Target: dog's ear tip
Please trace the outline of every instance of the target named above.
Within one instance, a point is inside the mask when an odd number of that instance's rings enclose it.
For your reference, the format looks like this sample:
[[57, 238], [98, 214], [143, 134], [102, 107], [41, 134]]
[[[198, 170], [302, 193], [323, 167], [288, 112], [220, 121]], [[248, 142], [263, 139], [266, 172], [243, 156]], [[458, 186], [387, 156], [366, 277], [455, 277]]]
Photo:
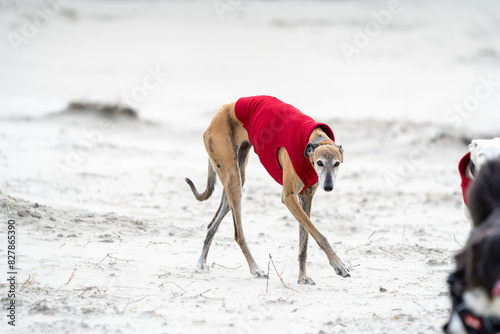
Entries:
[[318, 144], [308, 143], [305, 148], [304, 153], [305, 157], [309, 159], [310, 157], [310, 153], [314, 151], [319, 145]]
[[310, 145], [312, 144], [308, 143], [306, 146], [305, 150], [304, 151], [304, 156], [307, 158], [309, 158], [309, 155], [311, 147]]
[[478, 141], [474, 139], [473, 139], [468, 146], [469, 150], [471, 150], [477, 147], [478, 145]]

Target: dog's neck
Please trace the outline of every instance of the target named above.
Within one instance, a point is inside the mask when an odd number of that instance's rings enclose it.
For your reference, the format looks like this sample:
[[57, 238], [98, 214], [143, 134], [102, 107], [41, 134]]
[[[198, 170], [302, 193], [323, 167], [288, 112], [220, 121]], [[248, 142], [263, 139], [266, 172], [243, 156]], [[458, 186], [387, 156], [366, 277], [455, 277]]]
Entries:
[[327, 144], [334, 144], [335, 142], [330, 138], [328, 136], [321, 128], [317, 127], [318, 128], [315, 128], [309, 137], [309, 139], [308, 143], [317, 143], [321, 142], [325, 140], [327, 141]]
[[320, 142], [329, 139], [326, 137], [319, 137], [315, 139], [311, 142], [312, 144], [316, 144]]

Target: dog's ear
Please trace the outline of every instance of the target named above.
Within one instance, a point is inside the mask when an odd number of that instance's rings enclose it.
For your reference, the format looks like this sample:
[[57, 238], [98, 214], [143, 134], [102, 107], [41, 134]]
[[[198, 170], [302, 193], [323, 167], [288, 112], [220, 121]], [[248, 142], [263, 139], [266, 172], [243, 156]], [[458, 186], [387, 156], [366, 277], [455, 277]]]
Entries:
[[304, 152], [305, 157], [309, 159], [310, 158], [310, 154], [320, 145], [316, 143], [308, 143]]
[[344, 151], [342, 147], [342, 145], [338, 145], [337, 147], [339, 151], [340, 155], [340, 162], [344, 163], [343, 162], [343, 155]]
[[472, 140], [468, 147], [468, 148], [470, 152], [478, 146], [478, 142], [476, 140]]

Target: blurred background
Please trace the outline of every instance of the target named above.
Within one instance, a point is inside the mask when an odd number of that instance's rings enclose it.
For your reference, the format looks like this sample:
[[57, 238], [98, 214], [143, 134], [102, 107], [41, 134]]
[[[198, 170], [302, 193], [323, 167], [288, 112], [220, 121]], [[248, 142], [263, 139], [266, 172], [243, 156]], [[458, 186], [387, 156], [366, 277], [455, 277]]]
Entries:
[[[465, 242], [470, 229], [461, 211], [462, 196], [457, 166], [471, 139], [500, 135], [500, 2], [496, 0], [372, 0], [368, 1], [138, 0], [0, 0], [0, 215], [18, 220], [22, 243], [20, 279], [27, 282], [21, 297], [21, 330], [46, 333], [79, 332], [233, 332], [245, 326], [242, 332], [285, 331], [327, 333], [437, 333], [450, 314], [445, 275], [454, 267], [453, 253]], [[265, 281], [252, 279], [235, 241], [229, 216], [221, 226], [209, 256], [210, 272], [195, 270], [206, 228], [218, 204], [220, 185], [210, 202], [196, 203], [183, 177], [190, 177], [201, 190], [206, 184], [207, 157], [201, 137], [215, 112], [225, 103], [256, 94], [273, 95], [332, 127], [338, 143], [344, 145], [345, 157], [334, 193], [317, 192], [312, 218], [354, 274], [350, 280], [339, 279], [327, 265], [323, 252], [310, 241], [310, 264], [317, 286], [296, 286], [297, 223], [281, 203], [281, 187], [272, 180], [252, 153], [243, 194], [245, 231], [256, 260], [264, 267], [271, 252], [285, 281], [304, 294], [284, 288], [274, 275], [267, 294]]]
[[[60, 204], [92, 200], [79, 193], [118, 189], [129, 194], [159, 191], [168, 194], [173, 188], [184, 187], [177, 171], [198, 172], [200, 163], [206, 161], [200, 135], [221, 105], [241, 97], [260, 94], [274, 95], [322, 121], [329, 121], [341, 140], [363, 139], [377, 142], [372, 149], [362, 142], [358, 157], [367, 152], [382, 163], [393, 162], [386, 169], [396, 171], [401, 164], [394, 156], [384, 157], [384, 146], [398, 138], [369, 139], [371, 130], [406, 132], [405, 124], [419, 124], [415, 136], [434, 138], [441, 132], [458, 135], [456, 143], [465, 146], [470, 138], [498, 134], [500, 121], [500, 4], [496, 1], [408, 1], [258, 1], [236, 0], [151, 1], [112, 0], [100, 1], [4, 1], [0, 2], [0, 79], [0, 129], [3, 188], [31, 198], [45, 192], [50, 202]], [[138, 118], [130, 121], [118, 107], [114, 115], [102, 113], [106, 106], [130, 107]], [[113, 202], [102, 198], [95, 205], [129, 203], [130, 199]], [[417, 142], [410, 140], [399, 147], [403, 153]], [[358, 123], [335, 127], [341, 121]], [[192, 160], [181, 155], [181, 151], [190, 152]], [[342, 136], [358, 132], [354, 139]], [[109, 129], [101, 123], [109, 120]]]
[[[151, 1], [5, 1], [1, 4], [0, 76], [0, 111], [2, 115], [39, 115], [63, 109], [69, 100], [104, 101], [125, 101], [133, 88], [142, 82], [149, 68], [158, 68], [164, 75], [161, 82], [136, 104], [142, 118], [174, 123], [190, 121], [204, 111], [211, 112], [226, 101], [232, 101], [241, 96], [260, 94], [275, 95], [312, 113], [325, 113], [345, 118], [395, 118], [446, 123], [445, 112], [474, 92], [482, 77], [500, 81], [500, 22], [497, 14], [500, 9], [497, 1], [416, 1], [257, 1], [235, 0]], [[493, 126], [500, 97], [498, 91], [478, 104], [467, 119], [468, 124], [483, 127]]]

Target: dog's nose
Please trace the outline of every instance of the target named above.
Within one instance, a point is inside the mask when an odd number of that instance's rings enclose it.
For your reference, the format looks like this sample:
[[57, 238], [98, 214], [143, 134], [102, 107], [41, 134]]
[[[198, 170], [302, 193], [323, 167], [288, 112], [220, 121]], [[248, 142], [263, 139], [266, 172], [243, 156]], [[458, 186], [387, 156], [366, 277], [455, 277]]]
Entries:
[[325, 184], [324, 189], [325, 191], [329, 192], [333, 190], [333, 184]]

